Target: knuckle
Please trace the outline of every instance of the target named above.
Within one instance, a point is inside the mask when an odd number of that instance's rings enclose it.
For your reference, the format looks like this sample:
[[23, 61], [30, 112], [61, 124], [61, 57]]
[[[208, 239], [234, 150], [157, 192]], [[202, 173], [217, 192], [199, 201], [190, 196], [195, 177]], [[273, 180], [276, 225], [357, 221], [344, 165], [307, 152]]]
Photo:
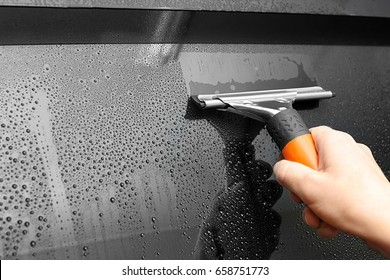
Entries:
[[350, 142], [356, 143], [355, 139], [349, 134], [345, 132], [340, 132], [344, 135], [343, 136], [345, 139], [346, 140]]
[[372, 152], [370, 148], [366, 145], [361, 143], [358, 143], [358, 145], [363, 151], [364, 152], [367, 154], [372, 156]]
[[357, 143], [359, 147], [367, 151], [371, 151], [371, 149], [366, 145], [361, 143]]
[[317, 126], [310, 129], [321, 131], [328, 130], [332, 130], [329, 126], [323, 125], [319, 125], [321, 126]]

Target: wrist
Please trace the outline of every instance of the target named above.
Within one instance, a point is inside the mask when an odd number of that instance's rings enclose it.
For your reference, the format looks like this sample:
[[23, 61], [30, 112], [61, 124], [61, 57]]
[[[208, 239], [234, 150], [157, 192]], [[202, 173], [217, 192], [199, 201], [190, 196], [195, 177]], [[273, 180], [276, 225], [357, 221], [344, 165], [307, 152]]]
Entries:
[[375, 205], [371, 205], [371, 211], [366, 212], [364, 216], [365, 223], [362, 227], [362, 232], [359, 237], [366, 241], [368, 245], [385, 256], [385, 257], [390, 258], [390, 195], [390, 184], [385, 184], [385, 192], [377, 197], [380, 197], [380, 201], [377, 200]]

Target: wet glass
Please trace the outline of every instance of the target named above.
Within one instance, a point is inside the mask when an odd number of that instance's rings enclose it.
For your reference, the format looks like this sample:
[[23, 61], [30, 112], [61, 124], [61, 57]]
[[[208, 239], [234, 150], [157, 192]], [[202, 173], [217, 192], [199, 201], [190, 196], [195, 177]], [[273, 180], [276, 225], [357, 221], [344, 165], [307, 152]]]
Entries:
[[[263, 124], [224, 112], [202, 111], [189, 101], [190, 94], [247, 90], [263, 88], [302, 86], [319, 82], [316, 71], [329, 86], [343, 88], [326, 80], [336, 71], [321, 70], [318, 63], [327, 57], [340, 62], [332, 69], [338, 69], [344, 62], [361, 55], [363, 61], [354, 62], [357, 69], [374, 57], [358, 47], [278, 47], [250, 45], [185, 45], [177, 58], [167, 55], [176, 45], [134, 45], [121, 45], [7, 46], [0, 49], [1, 66], [0, 81], [0, 123], [1, 163], [0, 168], [1, 258], [76, 259], [182, 259], [205, 258], [219, 259], [318, 258], [380, 258], [357, 239], [344, 235], [329, 241], [320, 239], [300, 220], [300, 206], [295, 206], [272, 178], [272, 165], [280, 154], [264, 128]], [[302, 115], [311, 126], [317, 123], [343, 125], [333, 117], [340, 113], [332, 99], [303, 110]], [[371, 70], [376, 74], [386, 67], [378, 61], [381, 53], [386, 54], [386, 48], [374, 51], [375, 63]], [[374, 95], [371, 110], [381, 99]], [[378, 122], [385, 119], [384, 111], [379, 111]]]

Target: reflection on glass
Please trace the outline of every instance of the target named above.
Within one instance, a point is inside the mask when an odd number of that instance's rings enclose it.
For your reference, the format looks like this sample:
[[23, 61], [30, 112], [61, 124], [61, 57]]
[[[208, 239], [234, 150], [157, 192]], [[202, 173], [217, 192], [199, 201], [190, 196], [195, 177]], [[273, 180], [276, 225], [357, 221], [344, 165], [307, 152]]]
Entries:
[[268, 163], [255, 159], [255, 151], [252, 142], [264, 124], [227, 113], [218, 113], [208, 117], [209, 121], [217, 128], [225, 142], [224, 154], [227, 173], [227, 186], [218, 192], [209, 215], [201, 229], [196, 246], [196, 257], [203, 259], [269, 259], [279, 243], [279, 229], [281, 221], [280, 215], [271, 208], [280, 197], [282, 193], [282, 188], [276, 181], [268, 180], [272, 173], [272, 168]]
[[[259, 149], [267, 152], [274, 160], [277, 155], [261, 124], [222, 112], [198, 112], [188, 102], [188, 91], [194, 86], [207, 91], [242, 90], [241, 86], [261, 88], [261, 84], [253, 82], [257, 75], [270, 73], [258, 67], [264, 56], [244, 55], [222, 56], [222, 60], [225, 64], [233, 59], [244, 62], [244, 71], [237, 74], [244, 80], [219, 83], [191, 83], [186, 77], [186, 67], [180, 61], [159, 61], [151, 45], [95, 45], [91, 46], [13, 46], [0, 48], [2, 66], [0, 80], [0, 259], [7, 259], [177, 259], [210, 258], [225, 259], [270, 258], [272, 252], [282, 255], [296, 249], [285, 250], [286, 246], [279, 239], [297, 235], [295, 218], [287, 215], [300, 212], [287, 205], [282, 206], [289, 211], [279, 211], [284, 221], [272, 208], [281, 195], [280, 186], [270, 179], [271, 167], [259, 159]], [[307, 63], [292, 56], [271, 56], [273, 71], [268, 86], [283, 85], [290, 87], [304, 81], [311, 81], [306, 74]], [[313, 250], [306, 250], [316, 258], [323, 251], [337, 251], [341, 244], [354, 248], [354, 240], [344, 239], [331, 243], [332, 247], [307, 233], [299, 237]], [[221, 57], [214, 52], [207, 55], [210, 60]], [[257, 71], [251, 77], [248, 65]], [[277, 80], [278, 75], [289, 76], [284, 80]], [[303, 231], [303, 226], [299, 226], [298, 235]], [[229, 76], [236, 68], [231, 66]]]

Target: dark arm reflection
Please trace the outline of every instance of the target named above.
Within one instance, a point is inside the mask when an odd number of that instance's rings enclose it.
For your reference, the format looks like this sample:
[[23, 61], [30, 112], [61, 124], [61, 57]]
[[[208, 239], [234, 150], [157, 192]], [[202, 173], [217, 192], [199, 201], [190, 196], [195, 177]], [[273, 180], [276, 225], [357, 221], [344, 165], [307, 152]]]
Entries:
[[216, 112], [209, 120], [219, 132], [225, 143], [224, 155], [227, 175], [227, 182], [226, 187], [218, 192], [214, 200], [208, 217], [202, 225], [198, 238], [195, 251], [197, 259], [269, 259], [279, 242], [279, 230], [281, 222], [281, 216], [272, 208], [282, 193], [282, 188], [276, 181], [268, 180], [272, 174], [272, 167], [264, 161], [255, 160], [255, 149], [251, 143], [264, 125], [249, 119], [223, 112]]

